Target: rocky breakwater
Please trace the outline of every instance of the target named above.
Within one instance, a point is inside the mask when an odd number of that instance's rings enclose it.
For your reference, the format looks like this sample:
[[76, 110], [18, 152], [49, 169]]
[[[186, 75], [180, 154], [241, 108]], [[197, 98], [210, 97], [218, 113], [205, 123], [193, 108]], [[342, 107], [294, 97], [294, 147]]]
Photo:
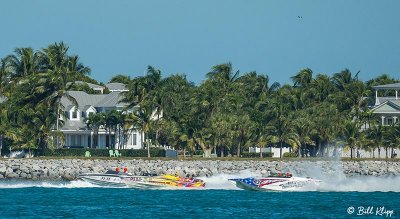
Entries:
[[127, 167], [132, 174], [141, 175], [144, 173], [165, 174], [177, 174], [184, 176], [208, 177], [220, 174], [240, 174], [241, 171], [248, 171], [243, 174], [262, 175], [266, 175], [270, 172], [291, 172], [295, 175], [304, 176], [330, 175], [335, 176], [339, 174], [350, 176], [370, 175], [373, 176], [400, 176], [400, 162], [386, 161], [312, 161], [308, 160], [284, 161], [267, 161], [245, 160], [241, 161], [205, 160], [145, 160], [141, 159], [123, 160], [74, 159], [5, 159], [0, 161], [0, 179], [18, 179], [41, 180], [75, 180], [80, 173], [97, 172], [102, 173], [111, 168], [120, 167]]

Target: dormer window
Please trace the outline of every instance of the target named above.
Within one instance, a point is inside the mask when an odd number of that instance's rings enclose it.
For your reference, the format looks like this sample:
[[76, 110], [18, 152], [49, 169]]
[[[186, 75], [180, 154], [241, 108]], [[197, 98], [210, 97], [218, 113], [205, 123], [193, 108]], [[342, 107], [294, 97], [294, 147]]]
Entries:
[[85, 112], [81, 112], [81, 117], [84, 118], [85, 118]]
[[72, 114], [72, 119], [77, 119], [77, 111], [73, 111]]

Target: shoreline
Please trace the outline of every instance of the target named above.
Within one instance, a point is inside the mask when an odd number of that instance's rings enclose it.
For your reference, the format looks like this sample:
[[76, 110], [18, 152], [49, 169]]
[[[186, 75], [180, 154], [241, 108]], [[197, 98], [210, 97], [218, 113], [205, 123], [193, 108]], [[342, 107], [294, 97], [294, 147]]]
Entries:
[[82, 173], [91, 173], [98, 172], [102, 173], [109, 169], [117, 167], [127, 167], [129, 172], [135, 175], [141, 175], [146, 172], [159, 175], [166, 174], [179, 174], [180, 176], [209, 177], [221, 174], [237, 174], [245, 170], [249, 174], [266, 175], [270, 172], [290, 172], [294, 175], [304, 176], [318, 174], [336, 175], [341, 174], [345, 176], [400, 176], [400, 162], [396, 161], [336, 161], [330, 160], [326, 161], [318, 160], [313, 161], [309, 160], [285, 160], [281, 161], [269, 160], [262, 161], [258, 160], [189, 160], [131, 159], [54, 159], [50, 158], [46, 159], [14, 159], [0, 160], [0, 179], [50, 180], [75, 180]]

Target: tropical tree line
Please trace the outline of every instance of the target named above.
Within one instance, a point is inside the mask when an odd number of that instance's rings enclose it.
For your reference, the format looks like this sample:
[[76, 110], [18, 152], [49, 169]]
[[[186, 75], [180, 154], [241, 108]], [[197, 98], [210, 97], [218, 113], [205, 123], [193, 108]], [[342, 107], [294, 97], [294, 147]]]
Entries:
[[[358, 73], [353, 75], [347, 68], [331, 77], [324, 74], [314, 75], [311, 69], [302, 69], [291, 78], [294, 84], [287, 84], [282, 86], [278, 83], [270, 83], [268, 75], [251, 72], [241, 74], [233, 69], [231, 62], [213, 66], [203, 82], [197, 86], [186, 79], [185, 75], [177, 74], [163, 78], [160, 71], [149, 65], [147, 76], [132, 78], [121, 75], [115, 76], [112, 81], [128, 84], [129, 91], [123, 93], [123, 101], [139, 107], [148, 125], [143, 130], [147, 138], [158, 144], [172, 145], [178, 149], [189, 150], [191, 154], [200, 149], [205, 154], [216, 153], [220, 156], [241, 156], [242, 151], [247, 151], [249, 147], [279, 147], [282, 158], [282, 147], [289, 147], [294, 156], [308, 157], [325, 156], [330, 152], [336, 153], [339, 148], [350, 149], [351, 157], [356, 148], [368, 150], [379, 149], [385, 144], [386, 149], [398, 147], [399, 135], [399, 126], [395, 124], [387, 127], [382, 126], [379, 119], [371, 112], [369, 107], [374, 100], [371, 86], [399, 82], [387, 75], [382, 75], [374, 79], [364, 82], [358, 79]], [[380, 140], [376, 141], [376, 128], [382, 131]], [[162, 119], [150, 119], [153, 114], [162, 115]], [[380, 95], [391, 95], [386, 91]]]
[[69, 99], [76, 105], [76, 101], [66, 92], [74, 86], [74, 81], [81, 80], [94, 81], [87, 76], [91, 69], [80, 62], [79, 56], [68, 54], [68, 46], [62, 42], [52, 44], [47, 47], [40, 50], [36, 51], [31, 48], [16, 48], [13, 54], [0, 59], [0, 95], [2, 99], [0, 106], [0, 133], [2, 137], [2, 144], [7, 144], [10, 149], [15, 148], [27, 148], [31, 149], [38, 148], [42, 149], [54, 146], [61, 143], [63, 139], [63, 134], [58, 131], [63, 122], [60, 118], [60, 115], [63, 110], [60, 99], [64, 97]]
[[[200, 150], [207, 156], [214, 152], [220, 156], [240, 156], [251, 147], [279, 147], [282, 158], [282, 147], [289, 147], [293, 156], [309, 157], [324, 156], [341, 148], [351, 149], [351, 155], [356, 148], [362, 148], [368, 150], [397, 147], [399, 142], [399, 128], [397, 124], [382, 127], [368, 106], [374, 101], [371, 86], [399, 82], [385, 74], [364, 82], [347, 69], [329, 76], [325, 74], [314, 74], [312, 70], [307, 68], [301, 70], [291, 77], [292, 83], [283, 85], [270, 82], [268, 75], [255, 72], [242, 73], [234, 69], [230, 62], [213, 66], [199, 86], [189, 81], [184, 74], [175, 74], [163, 77], [160, 70], [149, 65], [146, 75], [132, 78], [124, 75], [117, 75], [109, 81], [127, 84], [128, 91], [121, 93], [121, 102], [127, 103], [127, 109], [135, 109], [129, 119], [115, 120], [113, 124], [105, 122], [106, 115], [101, 114], [88, 119], [88, 126], [96, 131], [101, 126], [106, 127], [109, 133], [118, 133], [117, 127], [124, 128], [127, 124], [140, 130], [143, 135], [141, 139], [150, 139], [153, 145], [169, 145], [192, 154]], [[68, 47], [63, 43], [56, 43], [36, 52], [30, 48], [18, 48], [13, 54], [1, 59], [0, 78], [0, 92], [6, 99], [0, 106], [0, 133], [7, 144], [13, 147], [28, 148], [34, 145], [39, 148], [54, 147], [54, 139], [62, 138], [62, 134], [57, 131], [62, 122], [57, 115], [62, 112], [61, 97], [69, 98], [73, 102], [67, 91], [78, 87], [73, 87], [76, 80], [100, 84], [87, 76], [91, 69], [80, 62], [78, 56], [67, 55]], [[389, 95], [388, 91], [380, 91], [382, 95]]]

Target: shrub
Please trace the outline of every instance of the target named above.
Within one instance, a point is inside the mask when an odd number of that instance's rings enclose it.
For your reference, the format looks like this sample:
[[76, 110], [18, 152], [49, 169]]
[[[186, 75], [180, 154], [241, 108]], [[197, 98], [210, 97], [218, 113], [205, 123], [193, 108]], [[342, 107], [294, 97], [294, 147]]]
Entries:
[[[40, 154], [43, 156], [64, 157], [64, 156], [75, 157], [82, 157], [84, 156], [86, 151], [89, 151], [92, 157], [109, 157], [109, 150], [111, 149], [98, 149], [82, 148], [84, 149], [78, 148], [71, 148], [69, 149], [46, 149]], [[147, 149], [120, 149], [122, 150], [118, 150], [122, 155], [122, 157], [147, 157]], [[152, 148], [151, 147], [150, 152], [151, 157], [165, 157], [165, 150], [163, 149], [156, 148]]]
[[297, 157], [296, 153], [292, 152], [285, 152], [283, 155], [283, 157]]
[[[258, 158], [260, 157], [260, 153], [252, 152], [243, 152], [242, 155], [243, 158]], [[273, 156], [273, 152], [263, 152], [263, 157], [271, 157]]]

